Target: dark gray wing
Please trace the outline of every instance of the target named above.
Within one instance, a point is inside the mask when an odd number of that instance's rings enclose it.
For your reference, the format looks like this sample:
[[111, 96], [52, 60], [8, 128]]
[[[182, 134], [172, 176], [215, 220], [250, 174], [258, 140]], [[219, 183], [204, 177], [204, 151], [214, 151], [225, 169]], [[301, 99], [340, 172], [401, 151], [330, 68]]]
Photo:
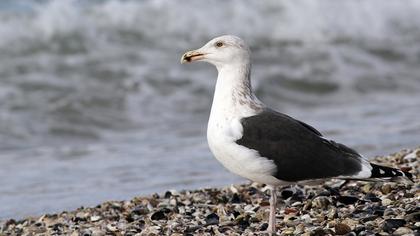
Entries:
[[362, 170], [362, 166], [359, 153], [341, 144], [321, 138], [321, 133], [311, 126], [280, 113], [267, 109], [257, 115], [245, 118], [240, 121], [243, 127], [243, 136], [236, 143], [258, 151], [261, 156], [268, 158], [274, 161], [277, 166], [277, 172], [274, 176], [281, 180], [290, 181], [295, 181], [324, 178], [340, 176], [348, 176], [355, 175]]

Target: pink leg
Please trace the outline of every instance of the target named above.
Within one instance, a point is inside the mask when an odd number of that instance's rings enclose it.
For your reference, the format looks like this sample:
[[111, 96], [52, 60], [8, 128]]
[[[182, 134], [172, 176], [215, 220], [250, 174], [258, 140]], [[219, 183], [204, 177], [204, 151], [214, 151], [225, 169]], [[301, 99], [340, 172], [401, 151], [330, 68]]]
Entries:
[[268, 231], [269, 235], [273, 235], [273, 233], [276, 233], [276, 211], [277, 199], [276, 190], [274, 186], [269, 186], [270, 192], [270, 210], [269, 223], [267, 231]]

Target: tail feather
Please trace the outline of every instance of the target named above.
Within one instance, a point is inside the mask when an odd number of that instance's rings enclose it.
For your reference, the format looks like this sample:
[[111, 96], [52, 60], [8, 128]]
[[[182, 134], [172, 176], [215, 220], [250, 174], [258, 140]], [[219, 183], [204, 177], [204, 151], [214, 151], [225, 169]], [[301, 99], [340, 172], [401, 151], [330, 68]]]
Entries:
[[371, 177], [369, 178], [389, 178], [401, 176], [405, 177], [414, 182], [413, 177], [411, 173], [390, 167], [383, 166], [374, 164], [371, 163], [372, 168], [371, 173]]

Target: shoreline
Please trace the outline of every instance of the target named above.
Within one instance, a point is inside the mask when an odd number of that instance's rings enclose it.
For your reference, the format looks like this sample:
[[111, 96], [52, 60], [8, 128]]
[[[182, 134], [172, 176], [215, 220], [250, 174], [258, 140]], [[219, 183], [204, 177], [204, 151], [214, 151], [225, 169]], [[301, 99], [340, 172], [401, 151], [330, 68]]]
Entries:
[[[100, 204], [95, 207], [79, 208], [73, 211], [65, 211], [55, 214], [49, 214], [17, 220], [12, 219], [0, 221], [0, 235], [92, 235], [96, 236], [107, 235], [257, 235], [267, 227], [268, 205], [268, 197], [265, 193], [265, 186], [254, 183], [218, 188], [209, 188], [196, 190], [170, 191], [165, 193], [138, 197], [124, 201], [108, 201]], [[420, 166], [420, 148], [412, 150], [404, 150], [388, 156], [374, 158], [369, 161], [381, 164], [410, 170], [415, 178], [415, 183], [399, 182], [351, 182], [340, 189], [336, 187], [343, 181], [329, 181], [328, 184], [302, 187], [287, 187], [278, 189], [279, 202], [277, 210], [278, 235], [303, 235], [307, 236], [330, 235], [420, 235], [420, 188], [418, 178]]]

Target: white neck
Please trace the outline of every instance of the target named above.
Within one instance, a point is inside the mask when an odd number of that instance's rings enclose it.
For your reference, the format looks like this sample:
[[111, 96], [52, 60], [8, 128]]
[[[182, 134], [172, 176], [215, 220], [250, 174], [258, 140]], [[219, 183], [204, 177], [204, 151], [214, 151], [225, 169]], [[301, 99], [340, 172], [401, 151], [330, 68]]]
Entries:
[[245, 64], [233, 65], [226, 65], [222, 67], [217, 67], [218, 71], [218, 76], [213, 101], [210, 117], [210, 121], [213, 119], [222, 119], [226, 121], [238, 118], [254, 115], [263, 109], [264, 105], [255, 96], [252, 91], [250, 79], [250, 63], [243, 63]]

